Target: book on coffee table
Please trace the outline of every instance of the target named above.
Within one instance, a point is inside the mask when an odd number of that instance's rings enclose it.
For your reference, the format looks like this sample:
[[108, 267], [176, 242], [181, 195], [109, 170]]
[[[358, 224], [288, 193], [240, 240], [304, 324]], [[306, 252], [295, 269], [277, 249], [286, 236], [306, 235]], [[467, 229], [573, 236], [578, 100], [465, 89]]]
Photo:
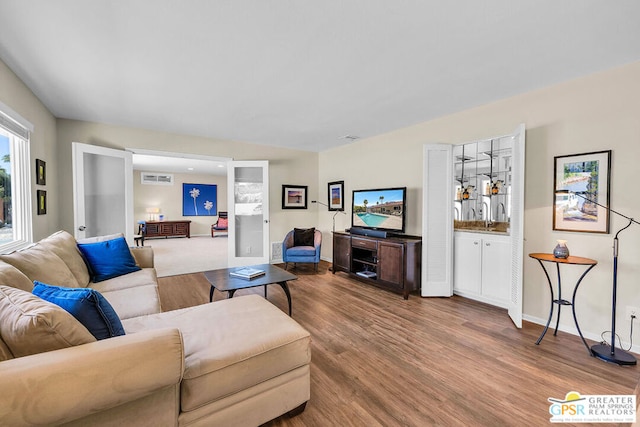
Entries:
[[230, 271], [229, 275], [233, 277], [237, 277], [250, 280], [251, 279], [264, 275], [266, 271], [262, 270], [248, 267], [246, 268], [241, 268], [236, 270]]

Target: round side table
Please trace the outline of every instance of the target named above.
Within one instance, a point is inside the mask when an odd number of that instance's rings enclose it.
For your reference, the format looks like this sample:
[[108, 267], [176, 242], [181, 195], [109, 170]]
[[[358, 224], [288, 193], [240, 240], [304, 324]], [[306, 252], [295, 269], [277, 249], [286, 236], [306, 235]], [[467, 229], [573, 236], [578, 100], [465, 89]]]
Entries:
[[[555, 305], [558, 305], [556, 325], [554, 335], [557, 335], [561, 308], [564, 304], [571, 306], [574, 320], [578, 333], [590, 355], [591, 351], [580, 329], [577, 319], [575, 309], [575, 299], [578, 288], [581, 282], [586, 275], [597, 263], [595, 260], [583, 257], [569, 256], [567, 259], [557, 258], [552, 254], [548, 253], [532, 253], [528, 256], [538, 261], [544, 272], [548, 282], [551, 295], [551, 305], [548, 320], [542, 333], [536, 342], [538, 346], [546, 333], [553, 316]], [[582, 265], [587, 267], [574, 286], [571, 302], [562, 298], [561, 294], [562, 290], [561, 283], [560, 264]], [[545, 267], [544, 262], [555, 263], [557, 274], [558, 299], [554, 298], [553, 286], [549, 275]]]

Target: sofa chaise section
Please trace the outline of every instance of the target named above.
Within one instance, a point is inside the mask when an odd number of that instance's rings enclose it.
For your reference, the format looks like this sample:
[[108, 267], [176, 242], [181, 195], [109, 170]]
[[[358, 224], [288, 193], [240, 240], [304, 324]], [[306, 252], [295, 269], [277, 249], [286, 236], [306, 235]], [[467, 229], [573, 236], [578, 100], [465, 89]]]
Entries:
[[259, 425], [306, 403], [310, 397], [310, 334], [278, 308], [258, 295], [247, 295], [213, 303], [215, 310], [209, 304], [157, 314], [124, 320], [123, 324], [128, 334], [157, 328], [178, 327], [184, 336], [185, 348], [185, 371], [181, 386], [181, 411], [179, 424], [186, 426], [211, 425]]

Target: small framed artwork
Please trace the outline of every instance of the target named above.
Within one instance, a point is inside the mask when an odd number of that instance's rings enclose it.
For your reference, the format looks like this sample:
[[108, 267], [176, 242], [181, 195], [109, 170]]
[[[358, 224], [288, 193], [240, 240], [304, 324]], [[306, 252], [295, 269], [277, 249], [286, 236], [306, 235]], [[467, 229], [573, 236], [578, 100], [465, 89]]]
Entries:
[[344, 181], [337, 181], [328, 183], [328, 201], [329, 211], [344, 211]]
[[201, 184], [183, 183], [183, 200], [182, 198], [183, 209], [182, 216], [217, 216], [217, 185], [211, 184]]
[[46, 162], [42, 160], [38, 159], [35, 160], [36, 166], [36, 184], [41, 185], [46, 185]]
[[554, 193], [553, 216], [553, 230], [582, 232], [609, 233], [609, 226], [610, 184], [611, 149], [606, 151], [594, 152], [554, 157]]
[[291, 185], [282, 185], [282, 209], [307, 209], [307, 186]]
[[37, 190], [37, 214], [39, 215], [43, 215], [47, 213], [47, 194], [45, 190]]

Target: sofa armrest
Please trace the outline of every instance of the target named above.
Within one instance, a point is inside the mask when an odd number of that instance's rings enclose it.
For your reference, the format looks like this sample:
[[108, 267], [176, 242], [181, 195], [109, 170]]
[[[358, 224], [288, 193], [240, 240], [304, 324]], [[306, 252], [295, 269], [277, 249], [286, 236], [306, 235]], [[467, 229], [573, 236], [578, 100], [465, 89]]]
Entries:
[[109, 409], [130, 401], [149, 395], [168, 386], [175, 385], [181, 381], [184, 369], [184, 358], [182, 337], [178, 329], [159, 329], [116, 337], [74, 347], [22, 357], [0, 362], [0, 417], [3, 425], [56, 425]]
[[130, 247], [131, 252], [137, 264], [142, 268], [154, 268], [154, 257], [153, 248], [146, 246], [148, 247]]

